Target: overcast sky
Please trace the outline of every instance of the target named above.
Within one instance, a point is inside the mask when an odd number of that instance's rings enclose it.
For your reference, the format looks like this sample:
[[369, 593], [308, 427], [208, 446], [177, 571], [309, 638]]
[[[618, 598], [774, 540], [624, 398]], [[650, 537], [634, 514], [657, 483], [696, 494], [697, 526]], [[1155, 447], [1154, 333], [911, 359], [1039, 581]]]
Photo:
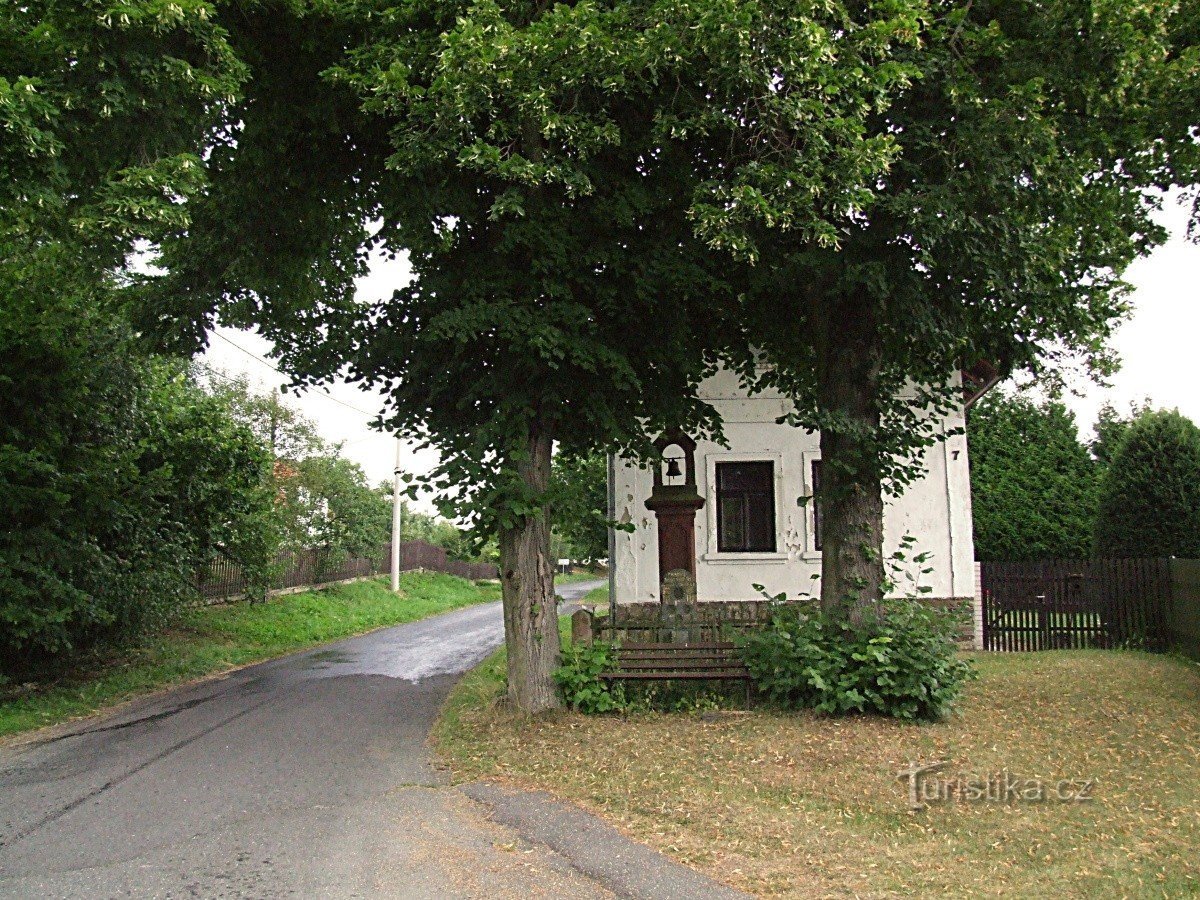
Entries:
[[[392, 437], [369, 428], [368, 423], [383, 407], [383, 398], [340, 381], [329, 386], [327, 391], [311, 390], [300, 395], [289, 393], [285, 400], [316, 422], [322, 436], [330, 442], [344, 442], [344, 454], [362, 466], [372, 484], [391, 479], [395, 467], [396, 443]], [[204, 356], [205, 363], [225, 371], [243, 373], [264, 390], [277, 389], [288, 381], [286, 377], [273, 370], [270, 342], [254, 333], [221, 327], [217, 329]], [[358, 283], [359, 296], [370, 301], [387, 296], [410, 277], [406, 263], [379, 259], [372, 265], [370, 274]], [[436, 463], [436, 456], [428, 451], [416, 452], [411, 442], [401, 442], [401, 466], [405, 471], [426, 472]], [[430, 512], [432, 507], [423, 503], [418, 505]]]
[[[1107, 389], [1079, 381], [1074, 384], [1080, 395], [1063, 398], [1076, 413], [1082, 435], [1089, 438], [1100, 404], [1108, 400], [1122, 410], [1148, 396], [1155, 407], [1176, 408], [1200, 424], [1200, 393], [1196, 370], [1197, 336], [1200, 331], [1200, 304], [1195, 303], [1200, 286], [1200, 247], [1185, 240], [1187, 209], [1172, 203], [1163, 210], [1162, 221], [1171, 229], [1172, 239], [1152, 255], [1134, 264], [1126, 275], [1134, 287], [1132, 317], [1120, 327], [1113, 342], [1123, 364]], [[324, 393], [313, 391], [288, 399], [316, 423], [326, 440], [345, 442], [344, 454], [362, 465], [372, 484], [392, 477], [396, 446], [390, 436], [368, 429], [368, 421], [382, 406], [381, 398], [340, 382]], [[204, 359], [211, 365], [228, 372], [243, 372], [264, 389], [277, 388], [287, 380], [271, 368], [270, 343], [255, 334], [222, 328], [212, 340]], [[367, 300], [386, 296], [409, 277], [406, 264], [379, 260], [358, 286]], [[402, 446], [401, 466], [408, 471], [427, 472], [436, 459], [428, 450], [417, 454], [410, 443]]]
[[1082, 382], [1075, 384], [1083, 396], [1063, 398], [1074, 411], [1085, 437], [1089, 436], [1100, 405], [1107, 399], [1124, 412], [1132, 402], [1148, 397], [1154, 407], [1176, 408], [1200, 424], [1200, 381], [1197, 377], [1197, 333], [1200, 329], [1200, 305], [1196, 304], [1200, 287], [1200, 247], [1185, 238], [1189, 208], [1170, 201], [1165, 207], [1159, 220], [1170, 229], [1172, 238], [1151, 255], [1132, 264], [1125, 277], [1135, 288], [1131, 298], [1134, 314], [1120, 326], [1112, 343], [1122, 361], [1121, 369], [1111, 380], [1111, 388], [1102, 388]]

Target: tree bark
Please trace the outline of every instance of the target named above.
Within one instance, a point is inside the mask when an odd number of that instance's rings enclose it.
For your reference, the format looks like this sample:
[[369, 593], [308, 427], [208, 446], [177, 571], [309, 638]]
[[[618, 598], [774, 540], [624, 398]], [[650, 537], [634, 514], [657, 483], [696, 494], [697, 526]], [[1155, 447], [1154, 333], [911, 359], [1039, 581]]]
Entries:
[[[525, 516], [512, 528], [502, 530], [499, 536], [503, 604], [507, 653], [508, 699], [516, 710], [531, 714], [562, 706], [553, 675], [560, 662], [560, 643], [556, 602], [553, 587], [553, 562], [550, 558], [549, 506], [543, 504], [540, 515]], [[519, 476], [532, 493], [544, 496], [550, 477], [552, 440], [549, 435], [534, 433], [527, 442], [527, 458], [518, 465]]]
[[877, 309], [868, 297], [839, 297], [827, 324], [818, 382], [818, 401], [828, 421], [819, 434], [822, 460], [818, 502], [821, 516], [822, 560], [821, 607], [859, 623], [876, 612], [883, 595], [883, 496], [876, 437], [880, 423], [880, 370], [882, 357]]
[[[508, 700], [521, 713], [532, 714], [560, 707], [562, 702], [552, 676], [560, 663], [560, 642], [556, 601], [553, 586], [554, 563], [550, 558], [550, 507], [543, 501], [539, 515], [524, 516], [513, 528], [500, 530], [499, 542], [507, 656]], [[526, 458], [518, 466], [519, 477], [532, 495], [544, 497], [550, 481], [552, 438], [535, 424], [528, 437]], [[544, 158], [544, 139], [534, 119], [526, 115], [521, 121], [522, 151], [536, 164]], [[527, 200], [531, 205], [545, 202], [545, 185], [539, 183], [530, 190]], [[542, 13], [548, 5], [548, 0], [536, 0], [530, 21]]]

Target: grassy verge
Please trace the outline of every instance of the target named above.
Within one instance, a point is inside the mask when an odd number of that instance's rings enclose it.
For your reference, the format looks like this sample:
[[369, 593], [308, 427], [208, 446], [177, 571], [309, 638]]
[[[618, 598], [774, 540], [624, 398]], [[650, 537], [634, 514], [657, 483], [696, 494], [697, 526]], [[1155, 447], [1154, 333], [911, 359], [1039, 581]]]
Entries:
[[580, 602], [585, 605], [606, 606], [609, 602], [609, 586], [606, 584], [595, 588], [586, 593]]
[[586, 581], [591, 581], [602, 578], [607, 578], [606, 574], [584, 571], [580, 571], [564, 575], [562, 574], [556, 574], [554, 580], [556, 585], [568, 584]]
[[[632, 836], [735, 886], [764, 897], [844, 896], [1175, 897], [1200, 893], [1200, 667], [1177, 659], [1130, 652], [1077, 651], [977, 656], [981, 679], [969, 685], [960, 713], [943, 724], [920, 727], [869, 717], [838, 719], [767, 711], [591, 717], [562, 713], [532, 721], [516, 720], [495, 702], [503, 690], [503, 659], [495, 656], [467, 676], [450, 699], [435, 735], [457, 778], [493, 777], [553, 792], [598, 813]], [[912, 812], [899, 771], [915, 761], [948, 760], [941, 777], [987, 776], [1005, 771], [1020, 779], [1095, 779], [1090, 802], [942, 801]]]
[[150, 691], [380, 627], [405, 623], [471, 604], [499, 599], [499, 584], [478, 585], [446, 574], [414, 572], [401, 575], [401, 594], [393, 594], [382, 578], [273, 598], [265, 603], [206, 607], [189, 611], [174, 627], [121, 652], [120, 657], [90, 661], [82, 670], [52, 682], [0, 690], [0, 738], [89, 714]]

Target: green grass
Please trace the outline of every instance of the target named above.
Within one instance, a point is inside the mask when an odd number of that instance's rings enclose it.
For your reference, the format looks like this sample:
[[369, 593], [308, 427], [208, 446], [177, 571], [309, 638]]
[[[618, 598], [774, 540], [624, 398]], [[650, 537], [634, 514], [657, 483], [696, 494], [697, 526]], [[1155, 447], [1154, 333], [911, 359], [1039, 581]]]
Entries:
[[586, 571], [580, 571], [564, 575], [562, 574], [555, 574], [554, 580], [556, 585], [561, 585], [606, 578], [606, 574]]
[[583, 605], [607, 606], [609, 602], [609, 586], [606, 584], [590, 590], [580, 601]]
[[120, 652], [119, 657], [89, 660], [81, 670], [48, 683], [12, 686], [0, 690], [0, 738], [94, 713], [141, 694], [377, 628], [409, 622], [467, 605], [500, 599], [499, 584], [477, 584], [445, 574], [414, 572], [401, 575], [401, 594], [392, 594], [385, 579], [376, 579], [273, 598], [265, 603], [205, 607], [189, 611], [171, 628]]
[[[869, 716], [834, 719], [805, 712], [723, 711], [706, 715], [639, 713], [620, 716], [585, 716], [564, 711], [531, 719], [515, 716], [503, 705], [504, 659], [498, 653], [464, 678], [449, 699], [434, 733], [439, 752], [457, 779], [500, 778], [515, 786], [546, 790], [614, 822], [623, 832], [738, 888], [763, 897], [922, 897], [1002, 896], [1023, 898], [1200, 897], [1200, 667], [1171, 657], [1134, 651], [1086, 651], [974, 654], [981, 677], [968, 685], [960, 710], [947, 722], [921, 727]], [[1085, 803], [944, 802], [913, 814], [896, 773], [914, 761], [948, 760], [945, 776], [978, 777], [1006, 770], [1023, 779], [1095, 779], [1092, 801]]]

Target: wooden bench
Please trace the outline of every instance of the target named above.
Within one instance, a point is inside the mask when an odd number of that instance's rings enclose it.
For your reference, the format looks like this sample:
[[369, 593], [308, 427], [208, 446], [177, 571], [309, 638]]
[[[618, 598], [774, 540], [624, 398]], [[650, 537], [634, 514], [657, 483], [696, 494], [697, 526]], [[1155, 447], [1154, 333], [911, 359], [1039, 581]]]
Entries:
[[735, 644], [730, 642], [696, 642], [692, 643], [638, 643], [615, 646], [615, 668], [601, 677], [608, 680], [670, 680], [681, 679], [704, 680], [736, 680], [749, 681], [751, 676], [742, 659]]

